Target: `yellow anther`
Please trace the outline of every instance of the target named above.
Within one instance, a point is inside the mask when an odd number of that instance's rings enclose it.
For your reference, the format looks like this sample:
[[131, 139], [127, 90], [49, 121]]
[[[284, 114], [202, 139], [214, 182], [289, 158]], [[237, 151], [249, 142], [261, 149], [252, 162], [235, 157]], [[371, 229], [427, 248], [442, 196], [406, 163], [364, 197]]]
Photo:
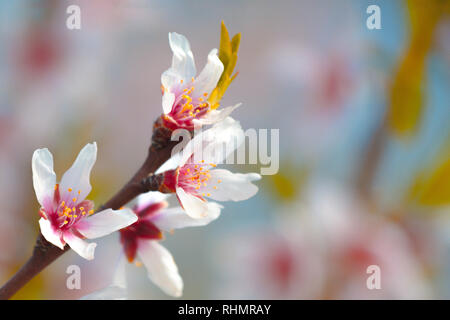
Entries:
[[194, 77], [191, 78], [192, 82], [196, 81], [195, 80]]
[[68, 223], [67, 219], [66, 222], [65, 220], [63, 224], [67, 224]]
[[217, 190], [217, 186], [213, 186], [213, 188]]
[[218, 183], [221, 183], [223, 181], [220, 179], [218, 179]]
[[90, 211], [87, 213], [92, 214], [94, 213], [94, 210], [88, 210]]
[[181, 79], [180, 81], [181, 85], [183, 83], [183, 79]]
[[197, 99], [201, 102], [203, 101], [203, 98], [202, 99], [201, 97]]
[[208, 198], [210, 196], [212, 195], [209, 193], [207, 193]]
[[77, 198], [75, 197], [71, 200], [74, 202], [78, 201], [77, 200]]
[[81, 193], [81, 190], [78, 190], [78, 195], [82, 194]]
[[72, 188], [68, 188], [68, 192], [72, 192]]
[[208, 95], [208, 93], [206, 92], [202, 94], [204, 95], [202, 96], [207, 97]]

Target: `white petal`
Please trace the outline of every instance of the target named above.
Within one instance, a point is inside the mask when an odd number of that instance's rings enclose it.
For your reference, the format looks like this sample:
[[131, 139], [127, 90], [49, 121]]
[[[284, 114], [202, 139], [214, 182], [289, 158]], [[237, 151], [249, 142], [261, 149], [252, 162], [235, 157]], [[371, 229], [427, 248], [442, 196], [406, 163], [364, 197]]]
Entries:
[[165, 201], [170, 195], [171, 194], [164, 194], [160, 192], [154, 191], [152, 191], [139, 195], [137, 199], [137, 203], [138, 207], [145, 207], [151, 204], [158, 203]]
[[235, 109], [242, 105], [241, 103], [240, 103], [233, 106], [231, 106], [219, 109], [212, 109], [207, 113], [205, 117], [198, 119], [194, 119], [193, 122], [202, 125], [209, 125], [217, 123], [223, 120], [229, 116]]
[[108, 286], [100, 290], [96, 291], [81, 298], [81, 300], [123, 300], [127, 299], [128, 295], [126, 283], [126, 260], [122, 251], [117, 263], [114, 273], [112, 283]]
[[166, 91], [163, 95], [162, 100], [162, 105], [164, 114], [167, 114], [171, 112], [175, 98], [175, 94], [171, 93]]
[[[95, 142], [86, 145], [80, 152], [77, 157], [72, 166], [66, 171], [61, 180], [60, 189], [62, 197], [66, 202], [70, 199], [77, 198], [76, 204], [82, 202], [90, 192], [92, 188], [89, 180], [91, 171], [97, 156], [97, 146]], [[73, 190], [69, 193], [69, 188]], [[81, 194], [77, 194], [79, 190]]]
[[164, 92], [173, 92], [181, 82], [181, 80], [184, 80], [184, 75], [181, 74], [176, 70], [171, 67], [162, 73], [161, 77], [161, 81], [162, 85], [164, 88]]
[[53, 159], [52, 155], [47, 148], [43, 149], [38, 149], [33, 153], [32, 160], [33, 185], [38, 202], [46, 209], [51, 210], [51, 204], [52, 204], [56, 181], [56, 175], [53, 168]]
[[[228, 117], [220, 122], [215, 124], [213, 127], [203, 132], [198, 133], [186, 146], [183, 150], [180, 162], [180, 166], [185, 164], [189, 160], [199, 164], [201, 160], [207, 163], [221, 163], [243, 143], [245, 138], [244, 133], [239, 123], [230, 117]], [[194, 159], [190, 159], [192, 155], [194, 155]]]
[[186, 214], [186, 212], [180, 207], [175, 207], [161, 210], [156, 216], [151, 219], [154, 224], [160, 229], [166, 231], [170, 231], [174, 229], [179, 229], [187, 227], [202, 226], [209, 224], [212, 221], [218, 218], [220, 214], [220, 210], [215, 211], [211, 212], [207, 217], [195, 219]]
[[117, 263], [116, 269], [113, 276], [112, 286], [115, 286], [121, 288], [125, 288], [127, 287], [126, 274], [126, 267], [127, 261], [126, 261], [124, 252], [122, 251], [118, 260]]
[[169, 251], [155, 241], [151, 240], [140, 240], [138, 244], [138, 250], [137, 252], [140, 258], [147, 270], [149, 278], [167, 294], [176, 297], [180, 297], [182, 294], [183, 286], [183, 282], [173, 258]]
[[220, 214], [220, 210], [224, 207], [214, 202], [204, 201], [192, 195], [187, 193], [181, 188], [177, 188], [176, 193], [187, 215], [195, 219], [204, 219], [209, 217], [216, 218]]
[[[251, 182], [261, 179], [260, 175], [256, 173], [250, 173], [246, 174], [234, 173], [224, 169], [214, 169], [209, 172], [211, 176], [208, 181], [206, 187], [201, 188], [202, 192], [210, 193], [210, 198], [219, 201], [239, 201], [246, 200], [255, 195], [259, 188]], [[213, 189], [215, 185], [218, 189]], [[219, 179], [222, 182], [218, 183]]]
[[41, 233], [47, 241], [58, 247], [63, 250], [64, 249], [64, 245], [61, 240], [61, 233], [53, 229], [51, 225], [50, 221], [43, 218], [42, 217], [39, 221], [40, 229]]
[[95, 247], [98, 245], [95, 243], [89, 243], [76, 236], [72, 233], [69, 231], [65, 232], [64, 231], [63, 237], [64, 241], [70, 246], [70, 248], [80, 255], [82, 257], [88, 260], [90, 260], [94, 259], [94, 255]]
[[190, 48], [189, 41], [183, 35], [173, 32], [169, 33], [169, 43], [173, 54], [171, 70], [179, 75], [180, 75], [181, 79], [190, 79], [195, 76], [196, 72], [195, 64], [193, 54]]
[[106, 209], [94, 215], [87, 217], [83, 219], [78, 223], [74, 226], [82, 235], [89, 239], [99, 238], [126, 227], [136, 222], [138, 218], [134, 212], [128, 208], [124, 208], [126, 209], [118, 210]]
[[158, 174], [167, 171], [176, 169], [181, 164], [182, 154], [184, 152], [179, 152], [170, 156], [172, 157], [170, 158], [165, 162], [156, 170], [155, 174]]
[[203, 95], [203, 93], [210, 93], [216, 86], [221, 76], [224, 69], [223, 63], [220, 60], [217, 54], [219, 50], [213, 49], [209, 54], [207, 63], [204, 68], [199, 75], [194, 81], [195, 93], [199, 95]]

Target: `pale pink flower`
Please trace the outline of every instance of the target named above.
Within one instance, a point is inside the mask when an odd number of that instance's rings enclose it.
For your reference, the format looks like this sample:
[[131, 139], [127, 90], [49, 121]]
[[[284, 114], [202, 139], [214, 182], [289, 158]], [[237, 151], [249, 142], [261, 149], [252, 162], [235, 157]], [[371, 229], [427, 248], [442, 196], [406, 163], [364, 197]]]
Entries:
[[[139, 266], [139, 261], [146, 267], [149, 279], [163, 290], [167, 294], [176, 297], [182, 296], [183, 285], [183, 281], [179, 273], [178, 268], [170, 252], [158, 242], [163, 239], [163, 231], [171, 232], [175, 229], [197, 226], [203, 226], [218, 218], [219, 214], [201, 219], [194, 219], [190, 217], [179, 207], [168, 208], [168, 204], [165, 200], [169, 195], [156, 192], [150, 192], [139, 196], [133, 210], [138, 215], [138, 220], [133, 224], [119, 231], [124, 255], [130, 263], [136, 261]], [[101, 290], [84, 297], [84, 299], [120, 299], [127, 298], [128, 294], [126, 288], [124, 257], [122, 256], [115, 271], [112, 284]]]
[[162, 74], [161, 78], [163, 95], [162, 102], [163, 110], [164, 114], [162, 118], [165, 126], [172, 129], [183, 128], [190, 130], [194, 129], [194, 125], [212, 124], [216, 123], [226, 118], [239, 104], [217, 110], [211, 107], [207, 100], [208, 97], [217, 84], [222, 74], [224, 67], [217, 54], [218, 50], [214, 49], [209, 53], [207, 63], [200, 74], [196, 77], [196, 69], [193, 55], [188, 40], [182, 35], [173, 32], [169, 34], [169, 42], [173, 55], [171, 67]]
[[[246, 200], [255, 195], [259, 188], [251, 182], [261, 179], [260, 175], [256, 173], [234, 173], [224, 169], [215, 169], [218, 163], [222, 163], [243, 142], [244, 134], [238, 122], [229, 117], [221, 122], [216, 124], [211, 128], [195, 136], [180, 153], [176, 155], [160, 168], [157, 172], [163, 172], [164, 178], [159, 191], [166, 192], [175, 192], [180, 203], [188, 215], [194, 218], [199, 218], [211, 215], [217, 215], [222, 206], [214, 202], [210, 202], [205, 199], [209, 198], [219, 201], [239, 201]], [[171, 170], [163, 171], [170, 166], [176, 166]]]
[[82, 257], [89, 260], [93, 259], [96, 243], [88, 243], [82, 239], [92, 239], [104, 236], [134, 223], [137, 219], [136, 215], [129, 209], [118, 210], [106, 209], [92, 216], [94, 203], [85, 197], [92, 191], [89, 179], [91, 170], [96, 160], [97, 146], [95, 142], [85, 146], [81, 151], [70, 169], [66, 171], [58, 185], [56, 181], [56, 175], [53, 169], [53, 157], [48, 149], [39, 149], [34, 152], [32, 159], [33, 183], [37, 199], [41, 206], [39, 213], [42, 217], [39, 221], [41, 232], [45, 239], [61, 249], [67, 244]]

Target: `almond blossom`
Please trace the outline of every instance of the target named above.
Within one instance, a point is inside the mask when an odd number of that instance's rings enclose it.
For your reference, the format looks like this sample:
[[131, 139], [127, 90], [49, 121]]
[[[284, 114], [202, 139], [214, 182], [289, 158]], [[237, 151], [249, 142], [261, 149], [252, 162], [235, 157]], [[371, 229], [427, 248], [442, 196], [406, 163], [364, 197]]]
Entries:
[[[176, 297], [181, 296], [183, 288], [183, 280], [179, 274], [178, 269], [170, 252], [159, 243], [163, 238], [163, 232], [171, 232], [175, 229], [197, 226], [203, 226], [218, 218], [219, 214], [209, 216], [202, 219], [194, 219], [190, 217], [179, 207], [168, 208], [168, 204], [166, 200], [169, 195], [156, 192], [149, 192], [139, 196], [133, 210], [138, 215], [138, 220], [133, 224], [121, 230], [120, 231], [120, 240], [123, 247], [122, 253], [130, 263], [135, 262], [137, 266], [143, 264], [147, 270], [149, 279], [162, 289], [167, 294]], [[123, 255], [117, 264], [112, 284], [105, 288], [82, 298], [84, 299], [123, 299], [127, 297], [124, 260]]]
[[213, 124], [226, 118], [239, 104], [217, 110], [218, 105], [212, 105], [206, 100], [216, 86], [224, 70], [224, 66], [219, 58], [217, 49], [212, 49], [209, 54], [207, 62], [203, 70], [196, 77], [196, 69], [193, 55], [188, 40], [183, 35], [173, 32], [169, 34], [169, 42], [173, 55], [171, 67], [162, 74], [161, 78], [162, 86], [163, 123], [166, 127], [173, 130], [179, 128], [193, 130], [195, 125]]
[[[216, 216], [223, 206], [205, 199], [209, 198], [219, 201], [240, 201], [248, 199], [256, 194], [259, 188], [251, 182], [261, 179], [260, 175], [256, 173], [233, 173], [225, 169], [215, 169], [218, 163], [222, 163], [230, 155], [242, 144], [244, 137], [243, 131], [239, 123], [230, 117], [229, 117], [207, 130], [195, 136], [180, 153], [174, 156], [156, 172], [164, 176], [159, 191], [166, 193], [176, 193], [178, 200], [188, 215], [194, 218], [201, 218], [210, 215]], [[165, 169], [173, 166], [170, 171]]]
[[134, 223], [137, 219], [136, 215], [129, 209], [118, 210], [106, 209], [94, 215], [94, 203], [86, 198], [92, 189], [89, 178], [91, 170], [96, 160], [97, 152], [97, 146], [95, 142], [85, 146], [80, 152], [70, 169], [65, 172], [59, 184], [56, 183], [56, 175], [53, 169], [53, 157], [48, 149], [37, 149], [34, 153], [32, 159], [33, 184], [37, 199], [41, 206], [39, 213], [41, 217], [39, 221], [41, 233], [49, 242], [63, 250], [67, 244], [82, 257], [89, 260], [93, 259], [96, 243], [87, 243], [84, 238], [92, 239], [104, 236]]

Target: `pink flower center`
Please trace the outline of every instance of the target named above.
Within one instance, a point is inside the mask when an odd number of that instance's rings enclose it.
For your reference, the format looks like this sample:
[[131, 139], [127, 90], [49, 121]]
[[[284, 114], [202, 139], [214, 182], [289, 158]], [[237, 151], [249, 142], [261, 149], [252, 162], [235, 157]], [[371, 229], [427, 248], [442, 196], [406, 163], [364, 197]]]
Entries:
[[167, 206], [167, 202], [160, 202], [148, 205], [142, 208], [134, 208], [135, 213], [138, 215], [138, 221], [131, 225], [120, 230], [120, 241], [123, 246], [125, 254], [129, 262], [132, 262], [135, 258], [139, 239], [158, 240], [163, 238], [162, 231], [150, 220], [154, 215], [163, 208]]
[[[210, 196], [210, 193], [202, 193], [202, 189], [208, 186], [209, 183], [221, 183], [220, 178], [216, 181], [211, 181], [210, 167], [216, 167], [216, 164], [205, 164], [203, 159], [201, 164], [187, 164], [180, 168], [178, 178], [178, 186], [182, 188], [187, 192], [200, 196]], [[213, 189], [218, 189], [218, 185], [213, 185]]]
[[[93, 202], [89, 200], [84, 200], [79, 202], [77, 198], [67, 199], [63, 200], [60, 195], [59, 185], [56, 184], [54, 193], [52, 210], [48, 213], [45, 209], [41, 209], [41, 215], [49, 219], [55, 229], [66, 230], [70, 228], [77, 222], [85, 216], [90, 215], [94, 213], [93, 206]], [[67, 191], [69, 193], [73, 192], [70, 187]], [[81, 191], [78, 191], [78, 195], [80, 195]]]
[[[210, 109], [210, 105], [206, 100], [208, 93], [206, 92], [198, 94], [193, 92], [195, 91], [195, 86], [184, 86], [180, 86], [180, 88], [176, 94], [176, 96], [171, 112], [167, 115], [180, 126], [192, 129], [193, 125], [192, 120], [200, 118], [204, 116]], [[181, 79], [181, 85], [184, 83]]]

